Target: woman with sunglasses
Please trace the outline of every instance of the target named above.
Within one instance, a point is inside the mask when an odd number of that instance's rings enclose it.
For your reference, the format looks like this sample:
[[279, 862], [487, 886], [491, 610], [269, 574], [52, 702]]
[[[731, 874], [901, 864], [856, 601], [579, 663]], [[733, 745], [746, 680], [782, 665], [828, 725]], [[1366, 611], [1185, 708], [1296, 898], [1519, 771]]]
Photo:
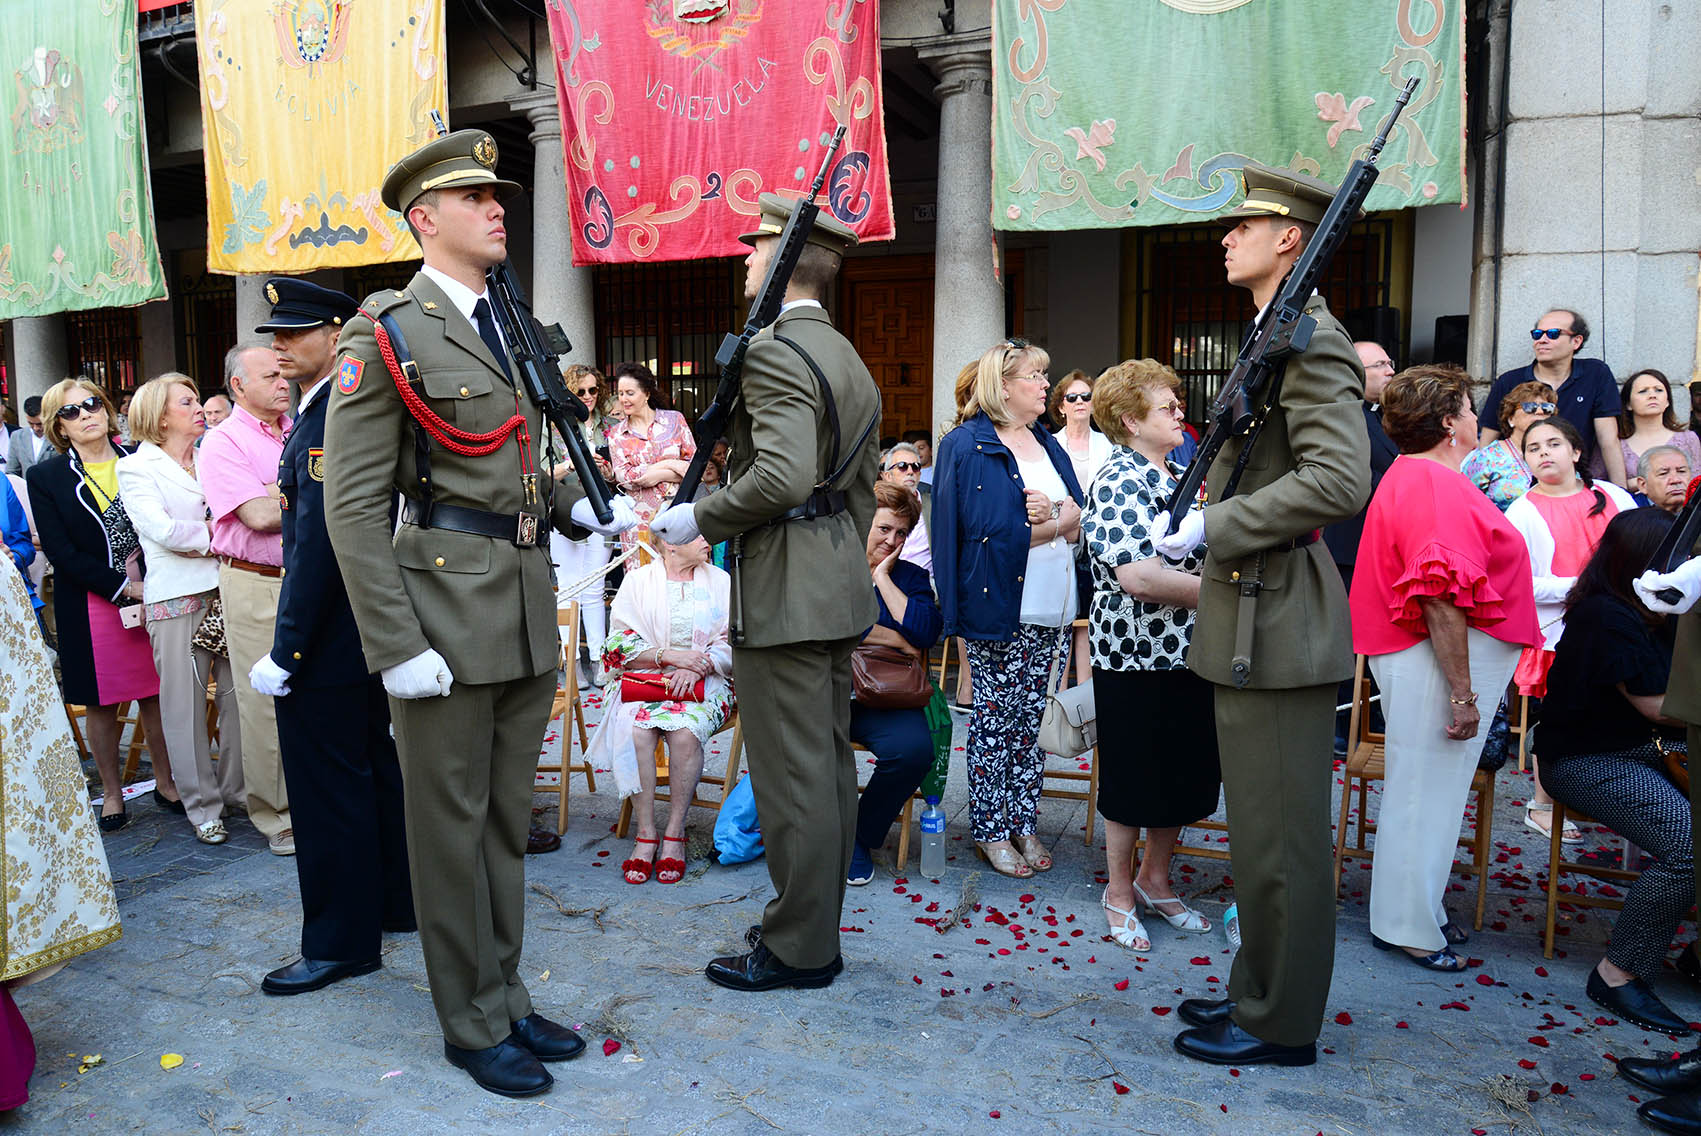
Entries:
[[1498, 407], [1498, 420], [1509, 425], [1508, 435], [1486, 443], [1466, 456], [1460, 471], [1503, 512], [1529, 488], [1532, 477], [1522, 455], [1523, 438], [1529, 426], [1552, 416], [1557, 408], [1554, 389], [1543, 382], [1530, 381], [1518, 385], [1506, 393]]
[[126, 702], [137, 701], [139, 721], [147, 736], [155, 780], [154, 799], [162, 807], [180, 814], [185, 811], [172, 775], [158, 701], [160, 687], [149, 638], [139, 619], [128, 625], [120, 614], [120, 605], [139, 611], [143, 596], [138, 537], [119, 494], [116, 469], [119, 458], [132, 452], [114, 439], [116, 411], [105, 391], [88, 379], [66, 379], [41, 395], [45, 434], [59, 454], [39, 461], [24, 475], [44, 555], [54, 567], [54, 603], [64, 697], [69, 704], [85, 706], [86, 737], [103, 787], [101, 830], [111, 832], [127, 824], [118, 764], [118, 711]]
[[[1621, 390], [1622, 409], [1618, 422], [1619, 443], [1627, 475], [1635, 476], [1643, 453], [1657, 446], [1672, 446], [1688, 457], [1691, 471], [1701, 469], [1701, 437], [1691, 430], [1682, 428], [1673, 410], [1671, 386], [1667, 376], [1657, 369], [1647, 368], [1635, 372], [1623, 384]], [[1590, 473], [1601, 476], [1593, 466]]]
[[[579, 667], [581, 684], [601, 686], [607, 674], [599, 663], [606, 631], [605, 578], [597, 577], [576, 593], [569, 593], [565, 588], [607, 564], [610, 554], [607, 539], [593, 532], [583, 540], [573, 540], [554, 530], [549, 539], [558, 588], [556, 599], [559, 608], [577, 601], [588, 654], [588, 662], [576, 659], [576, 645], [568, 645]], [[589, 416], [577, 425], [588, 450], [594, 455], [599, 474], [607, 482], [613, 482], [613, 470], [606, 457], [608, 450], [607, 431], [613, 423], [605, 412], [602, 376], [595, 368], [576, 363], [565, 368], [564, 377], [568, 391], [585, 405]], [[563, 480], [574, 472], [571, 463], [564, 460], [551, 470], [556, 480]]]
[[[1113, 448], [1108, 436], [1094, 427], [1093, 416], [1095, 378], [1078, 369], [1070, 371], [1054, 388], [1049, 406], [1049, 419], [1064, 423], [1054, 434], [1068, 455], [1083, 493], [1090, 495], [1092, 484], [1099, 471], [1110, 458]], [[1074, 632], [1071, 651], [1078, 683], [1087, 681], [1091, 674], [1087, 628], [1079, 625]], [[1084, 562], [1077, 568], [1077, 588], [1079, 603], [1075, 618], [1087, 619], [1092, 593], [1091, 576]]]

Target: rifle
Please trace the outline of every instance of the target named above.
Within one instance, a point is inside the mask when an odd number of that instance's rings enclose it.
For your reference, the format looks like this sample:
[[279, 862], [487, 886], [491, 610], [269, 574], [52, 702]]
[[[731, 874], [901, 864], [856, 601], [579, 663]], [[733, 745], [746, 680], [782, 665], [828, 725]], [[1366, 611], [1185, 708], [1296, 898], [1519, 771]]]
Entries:
[[[1696, 477], [1688, 486], [1685, 504], [1648, 563], [1646, 570], [1662, 574], [1673, 572], [1689, 558], [1698, 538], [1701, 538], [1701, 477]], [[1675, 605], [1682, 601], [1682, 595], [1676, 588], [1664, 588], [1654, 593], [1656, 597], [1667, 604]]]
[[1379, 173], [1375, 163], [1397, 118], [1420, 82], [1415, 76], [1409, 80], [1364, 158], [1354, 161], [1313, 236], [1257, 322], [1212, 405], [1206, 434], [1167, 504], [1169, 533], [1175, 532], [1186, 509], [1198, 498], [1216, 454], [1230, 437], [1251, 434], [1222, 492], [1224, 498], [1232, 496], [1259, 430], [1278, 392], [1271, 380], [1286, 357], [1304, 352], [1316, 327], [1316, 320], [1303, 312], [1306, 304], [1357, 216]]
[[842, 122], [835, 130], [808, 194], [798, 202], [781, 234], [778, 249], [770, 263], [760, 291], [750, 309], [743, 331], [725, 335], [715, 357], [721, 373], [713, 400], [698, 419], [695, 430], [698, 448], [673, 498], [677, 502], [692, 501], [716, 442], [722, 437], [740, 391], [743, 359], [753, 338], [777, 319], [788, 284], [821, 208], [816, 201], [847, 129]]
[[[589, 417], [588, 409], [567, 391], [558, 367], [558, 358], [572, 348], [559, 323], [544, 328], [531, 313], [508, 259], [485, 270], [492, 311], [529, 398], [540, 408], [546, 420], [562, 435], [572, 464], [599, 523], [609, 524], [613, 517], [608, 490], [576, 425]], [[438, 111], [429, 112], [439, 137], [448, 131]]]

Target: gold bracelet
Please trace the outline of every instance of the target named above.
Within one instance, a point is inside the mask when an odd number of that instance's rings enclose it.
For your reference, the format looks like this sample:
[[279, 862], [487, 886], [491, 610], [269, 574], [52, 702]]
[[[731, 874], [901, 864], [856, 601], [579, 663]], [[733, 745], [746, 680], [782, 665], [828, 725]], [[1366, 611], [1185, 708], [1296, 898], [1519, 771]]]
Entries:
[[1475, 692], [1471, 692], [1468, 697], [1462, 699], [1449, 697], [1450, 704], [1457, 706], [1475, 705], [1479, 695]]

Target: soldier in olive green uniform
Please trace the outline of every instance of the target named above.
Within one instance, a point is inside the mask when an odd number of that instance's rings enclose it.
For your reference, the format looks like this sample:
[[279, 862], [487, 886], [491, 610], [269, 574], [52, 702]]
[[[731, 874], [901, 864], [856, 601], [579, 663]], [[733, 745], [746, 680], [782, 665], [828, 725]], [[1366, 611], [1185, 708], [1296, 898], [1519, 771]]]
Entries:
[[[849, 730], [852, 650], [877, 615], [864, 547], [873, 516], [878, 450], [873, 430], [881, 412], [878, 388], [849, 341], [834, 328], [818, 300], [856, 237], [825, 213], [817, 220], [776, 322], [751, 342], [744, 364], [741, 397], [730, 418], [730, 484], [694, 505], [674, 505], [651, 525], [665, 540], [733, 540], [734, 675], [744, 737], [770, 873], [776, 892], [748, 955], [713, 960], [706, 972], [712, 981], [737, 989], [827, 985], [842, 968], [837, 937], [858, 801]], [[750, 245], [746, 296], [754, 300], [791, 209], [785, 198], [763, 195], [761, 228], [742, 237]]]
[[[1246, 443], [1245, 437], [1228, 440], [1209, 471], [1206, 508], [1188, 514], [1176, 534], [1154, 542], [1168, 556], [1203, 539], [1209, 544], [1188, 665], [1216, 686], [1216, 716], [1242, 940], [1224, 1001], [1183, 1002], [1181, 1015], [1196, 1026], [1176, 1038], [1176, 1049], [1193, 1058], [1227, 1064], [1312, 1064], [1332, 971], [1335, 912], [1330, 851], [1332, 746], [1336, 686], [1353, 670], [1347, 597], [1319, 530], [1354, 514], [1367, 502], [1370, 483], [1368, 441], [1361, 408], [1364, 376], [1350, 337], [1316, 294], [1304, 308], [1318, 323], [1307, 350], [1286, 362], [1278, 400], [1258, 435], [1235, 495], [1222, 500], [1222, 490]], [[1234, 226], [1223, 240], [1229, 282], [1250, 289], [1261, 307], [1267, 306], [1336, 192], [1319, 179], [1247, 163], [1245, 203], [1224, 220]], [[1261, 571], [1263, 588], [1253, 607], [1250, 680], [1238, 686], [1231, 668], [1249, 612], [1239, 597], [1242, 575]]]
[[[558, 646], [547, 525], [567, 526], [578, 484], [558, 489], [550, 506], [539, 471], [542, 416], [517, 385], [514, 365], [494, 325], [482, 273], [507, 255], [499, 197], [520, 188], [495, 176], [496, 147], [484, 131], [465, 130], [439, 138], [392, 167], [382, 187], [384, 204], [405, 213], [424, 250], [425, 266], [405, 290], [372, 295], [343, 331], [328, 412], [324, 450], [326, 523], [349, 593], [367, 663], [385, 681], [400, 755], [417, 919], [434, 1004], [444, 1033], [446, 1056], [490, 1091], [518, 1097], [546, 1090], [553, 1081], [537, 1061], [566, 1059], [584, 1048], [577, 1035], [537, 1014], [517, 971], [522, 945], [525, 850], [535, 770], [553, 692]], [[412, 357], [414, 404], [405, 403], [378, 347], [378, 321], [387, 321], [399, 361]], [[392, 540], [391, 500], [397, 489], [404, 495], [400, 526]], [[470, 442], [453, 431], [491, 435], [495, 444]], [[518, 412], [523, 428], [503, 429]]]

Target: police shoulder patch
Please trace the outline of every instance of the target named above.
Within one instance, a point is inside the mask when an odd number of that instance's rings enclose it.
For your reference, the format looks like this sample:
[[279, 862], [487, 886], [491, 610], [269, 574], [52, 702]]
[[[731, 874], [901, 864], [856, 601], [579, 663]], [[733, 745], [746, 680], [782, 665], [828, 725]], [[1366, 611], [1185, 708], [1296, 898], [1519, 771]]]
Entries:
[[345, 356], [339, 364], [337, 376], [337, 390], [342, 394], [352, 394], [357, 390], [361, 382], [365, 362], [351, 356]]

